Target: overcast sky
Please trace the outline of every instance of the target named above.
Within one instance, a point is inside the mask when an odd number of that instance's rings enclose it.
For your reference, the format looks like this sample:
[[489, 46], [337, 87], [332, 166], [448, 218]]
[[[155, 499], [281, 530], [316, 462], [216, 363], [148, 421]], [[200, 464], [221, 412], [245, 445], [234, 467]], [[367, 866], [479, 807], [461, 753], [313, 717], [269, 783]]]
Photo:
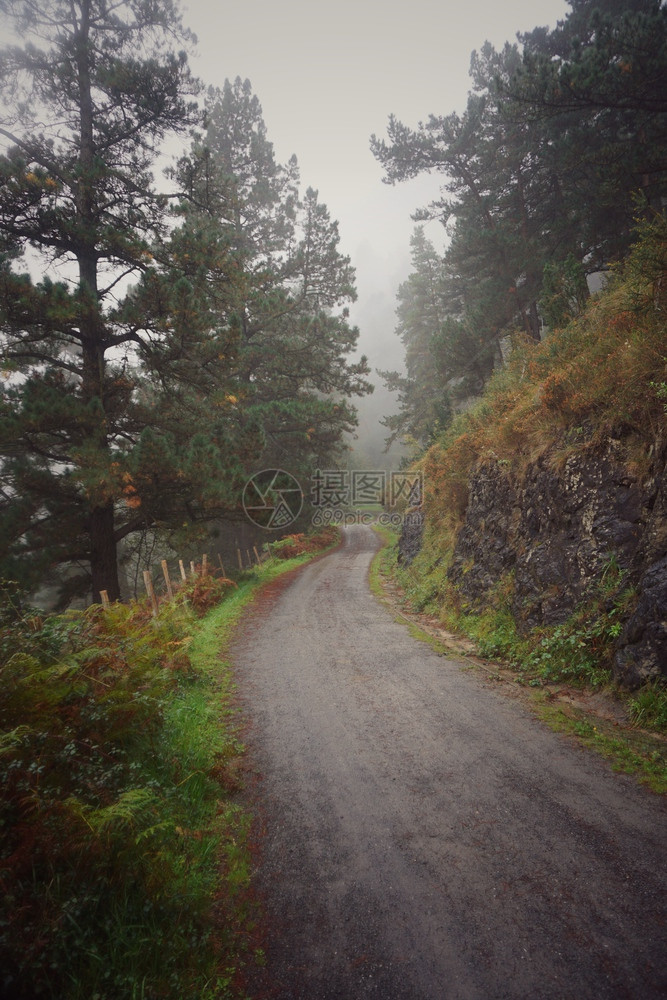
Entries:
[[[206, 82], [220, 87], [226, 78], [248, 78], [263, 107], [268, 136], [281, 163], [296, 153], [304, 186], [314, 186], [340, 224], [341, 246], [356, 266], [359, 300], [353, 316], [361, 328], [362, 347], [373, 353], [380, 349], [382, 355], [370, 360], [384, 368], [388, 357], [401, 356], [391, 327], [379, 347], [377, 322], [370, 323], [375, 308], [383, 304], [392, 325], [396, 286], [409, 273], [409, 240], [414, 227], [409, 214], [438, 192], [437, 178], [430, 178], [392, 187], [382, 184], [382, 171], [368, 149], [371, 133], [384, 137], [390, 113], [412, 126], [429, 115], [463, 110], [470, 85], [468, 73], [471, 53], [488, 39], [497, 47], [540, 24], [552, 27], [569, 10], [565, 0], [438, 0], [234, 0], [182, 0], [184, 21], [198, 36], [197, 53], [191, 61], [193, 70]], [[432, 222], [429, 234], [436, 243], [442, 240], [439, 225]]]

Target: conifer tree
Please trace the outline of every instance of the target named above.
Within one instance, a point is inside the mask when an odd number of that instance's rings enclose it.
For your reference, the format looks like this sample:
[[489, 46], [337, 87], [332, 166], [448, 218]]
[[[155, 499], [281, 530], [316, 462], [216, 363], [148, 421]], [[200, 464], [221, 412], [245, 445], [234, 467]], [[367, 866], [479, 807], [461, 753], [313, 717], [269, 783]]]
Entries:
[[440, 427], [445, 425], [450, 415], [450, 401], [445, 380], [438, 373], [435, 362], [434, 345], [442, 335], [448, 318], [445, 291], [446, 285], [442, 259], [425, 236], [423, 227], [417, 227], [411, 241], [413, 271], [399, 288], [397, 296], [398, 304], [396, 312], [398, 320], [396, 331], [405, 346], [406, 375], [393, 371], [379, 372], [389, 390], [397, 392], [400, 409], [398, 413], [384, 418], [383, 423], [389, 430], [388, 446], [398, 439], [411, 438], [421, 447], [427, 446]]
[[659, 0], [612, 1], [570, 0], [571, 12], [552, 32], [540, 27], [520, 39], [523, 48], [508, 44], [499, 52], [487, 43], [471, 60], [472, 88], [464, 114], [431, 115], [412, 130], [391, 116], [386, 141], [372, 136], [371, 147], [391, 184], [432, 170], [443, 175], [443, 197], [414, 215], [416, 220], [438, 219], [447, 227], [448, 243], [444, 256], [443, 302], [448, 316], [431, 346], [444, 387], [455, 378], [489, 374], [502, 337], [517, 329], [536, 339], [541, 333], [540, 303], [547, 306], [550, 322], [579, 308], [589, 292], [585, 276], [609, 268], [628, 248], [635, 225], [638, 199], [646, 212], [663, 210], [667, 186], [667, 136], [664, 95], [667, 78], [667, 7]]
[[580, 248], [567, 245], [559, 260], [578, 249], [588, 271], [602, 268], [627, 253], [634, 229], [638, 202], [660, 212], [667, 184], [667, 6], [660, 0], [571, 0], [569, 15], [550, 32], [540, 28], [519, 37], [523, 48], [522, 66], [509, 80], [497, 81], [500, 98], [507, 101], [513, 121], [542, 131], [541, 155], [550, 155], [569, 214], [578, 221]]
[[207, 128], [178, 166], [179, 183], [187, 195], [181, 206], [186, 225], [212, 227], [233, 254], [241, 296], [235, 307], [239, 338], [234, 363], [245, 413], [261, 428], [264, 444], [256, 463], [262, 467], [288, 466], [292, 472], [308, 477], [316, 467], [335, 462], [340, 456], [344, 435], [356, 427], [356, 413], [348, 397], [369, 392], [367, 359], [350, 360], [359, 332], [349, 324], [348, 304], [356, 299], [353, 270], [349, 258], [340, 253], [338, 227], [312, 187], [301, 193], [298, 165], [295, 156], [285, 165], [278, 164], [263, 121], [261, 106], [248, 81], [236, 80], [208, 93], [206, 118]]
[[[1, 54], [2, 97], [11, 111], [0, 124], [7, 151], [0, 160], [0, 217], [1, 227], [0, 316], [4, 377], [0, 402], [0, 527], [2, 572], [33, 588], [53, 567], [82, 567], [84, 574], [72, 582], [72, 589], [120, 597], [116, 548], [123, 537], [155, 526], [188, 528], [228, 501], [245, 457], [260, 446], [256, 429], [228, 419], [236, 389], [227, 363], [238, 335], [227, 315], [220, 324], [204, 291], [208, 281], [191, 279], [185, 263], [203, 254], [199, 234], [167, 233], [167, 200], [155, 192], [152, 170], [165, 135], [189, 132], [198, 115], [186, 55], [173, 47], [189, 40], [173, 0], [132, 0], [111, 4], [103, 0], [0, 0], [0, 11], [25, 44], [7, 47]], [[228, 296], [233, 283], [225, 246], [217, 246], [208, 274], [223, 272]]]

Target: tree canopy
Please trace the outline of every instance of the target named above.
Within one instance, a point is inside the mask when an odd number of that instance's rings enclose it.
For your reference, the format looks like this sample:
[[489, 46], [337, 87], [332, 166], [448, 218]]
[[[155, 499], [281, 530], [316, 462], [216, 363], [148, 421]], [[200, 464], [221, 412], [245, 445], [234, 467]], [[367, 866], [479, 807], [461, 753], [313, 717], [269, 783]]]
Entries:
[[210, 90], [207, 105], [207, 128], [202, 142], [197, 144], [189, 161], [180, 165], [192, 180], [194, 195], [184, 210], [190, 219], [205, 217], [217, 225], [233, 248], [245, 294], [239, 315], [240, 333], [237, 362], [247, 409], [262, 426], [266, 443], [260, 459], [265, 465], [291, 463], [292, 470], [304, 473], [337, 457], [345, 433], [353, 430], [357, 419], [348, 397], [369, 392], [367, 359], [348, 360], [359, 334], [348, 322], [348, 305], [357, 298], [350, 258], [339, 253], [339, 230], [314, 188], [301, 193], [298, 165], [295, 156], [285, 165], [277, 164], [265, 128], [258, 100], [247, 81], [236, 80], [233, 84], [228, 81], [221, 92]]
[[[586, 294], [585, 276], [607, 269], [627, 251], [638, 211], [659, 210], [667, 190], [667, 139], [664, 95], [667, 78], [667, 7], [656, 0], [635, 0], [631, 3], [602, 3], [597, 0], [571, 0], [569, 15], [551, 31], [540, 27], [497, 52], [488, 42], [471, 59], [472, 88], [463, 114], [431, 115], [413, 130], [391, 116], [386, 139], [371, 138], [372, 151], [384, 168], [386, 182], [392, 184], [430, 170], [443, 176], [442, 197], [414, 215], [417, 222], [440, 220], [447, 233], [439, 295], [439, 320], [432, 323], [429, 340], [432, 366], [440, 375], [440, 397], [444, 400], [452, 389], [482, 380], [491, 372], [502, 338], [515, 329], [538, 340], [543, 324], [580, 307]], [[401, 289], [399, 296], [399, 335], [424, 343], [423, 323], [431, 322], [426, 311], [406, 332]], [[424, 403], [408, 393], [413, 402], [400, 402], [408, 416]]]
[[[211, 519], [238, 508], [248, 470], [295, 455], [295, 463], [333, 455], [356, 418], [346, 396], [368, 391], [366, 362], [347, 363], [358, 333], [348, 325], [344, 303], [354, 297], [354, 270], [337, 251], [338, 229], [314, 190], [299, 196], [297, 162], [277, 166], [251, 85], [239, 82], [209, 96], [204, 117], [183, 47], [192, 41], [172, 0], [129, 0], [111, 5], [103, 0], [0, 0], [0, 11], [25, 43], [6, 47], [0, 54], [2, 96], [9, 111], [0, 123], [7, 150], [0, 160], [0, 333], [4, 376], [0, 401], [0, 572], [32, 588], [60, 566], [68, 571], [65, 594], [107, 591], [112, 600], [119, 597], [118, 546], [136, 532], [161, 531], [177, 544]], [[181, 135], [192, 146], [171, 173], [171, 188], [153, 177], [166, 136]]]
[[390, 432], [389, 442], [399, 439], [412, 439], [418, 446], [425, 447], [438, 429], [446, 423], [449, 416], [449, 400], [433, 363], [434, 339], [443, 328], [447, 317], [444, 310], [444, 270], [442, 261], [432, 245], [426, 238], [422, 227], [417, 227], [411, 242], [413, 271], [405, 282], [399, 287], [397, 313], [398, 320], [397, 333], [401, 336], [405, 349], [406, 375], [395, 372], [379, 372], [390, 390], [397, 392], [401, 408], [398, 414], [385, 418], [384, 423]]

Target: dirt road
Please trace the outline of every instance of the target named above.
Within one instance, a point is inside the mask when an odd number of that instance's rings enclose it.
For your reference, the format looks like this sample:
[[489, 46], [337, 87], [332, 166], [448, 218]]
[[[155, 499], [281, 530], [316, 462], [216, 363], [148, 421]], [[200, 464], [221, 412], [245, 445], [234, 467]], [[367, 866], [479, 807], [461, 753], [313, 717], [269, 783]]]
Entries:
[[665, 802], [536, 721], [520, 703], [502, 696], [479, 676], [414, 639], [368, 591], [367, 570], [379, 541], [368, 527], [352, 527], [340, 550], [314, 563], [258, 605], [239, 636], [234, 652], [241, 696], [250, 724], [247, 740], [258, 778], [255, 795], [266, 828], [259, 854], [258, 886], [266, 906], [267, 968], [251, 987], [253, 997], [313, 1000], [442, 1000], [655, 998], [667, 996], [665, 905]]

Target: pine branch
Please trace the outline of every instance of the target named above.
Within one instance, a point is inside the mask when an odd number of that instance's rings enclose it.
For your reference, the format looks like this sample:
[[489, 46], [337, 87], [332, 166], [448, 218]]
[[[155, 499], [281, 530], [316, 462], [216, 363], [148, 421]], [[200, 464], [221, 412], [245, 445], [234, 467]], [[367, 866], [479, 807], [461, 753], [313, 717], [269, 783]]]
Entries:
[[32, 161], [39, 163], [47, 169], [53, 176], [58, 178], [64, 185], [69, 186], [71, 182], [70, 178], [60, 170], [58, 162], [45, 155], [44, 147], [33, 145], [21, 139], [13, 133], [0, 126], [0, 134], [7, 138], [19, 148], [26, 152]]

